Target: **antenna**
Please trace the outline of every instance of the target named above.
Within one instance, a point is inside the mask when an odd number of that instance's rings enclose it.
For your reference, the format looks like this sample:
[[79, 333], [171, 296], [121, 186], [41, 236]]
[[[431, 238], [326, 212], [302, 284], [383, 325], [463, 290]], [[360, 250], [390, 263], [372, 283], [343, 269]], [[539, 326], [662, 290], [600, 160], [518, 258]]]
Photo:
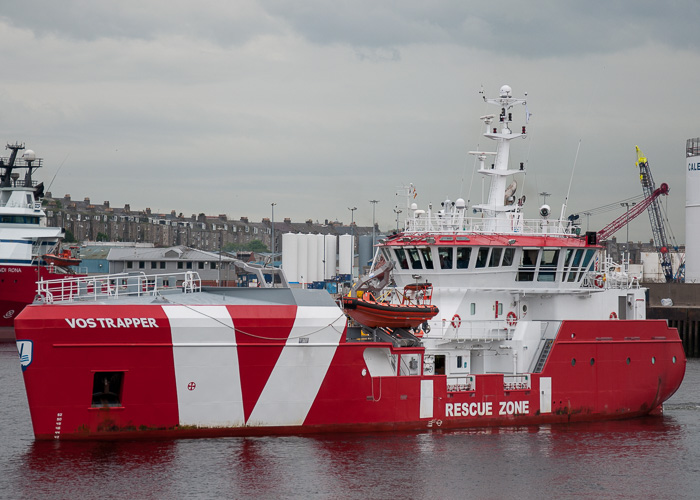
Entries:
[[566, 197], [562, 206], [562, 209], [560, 219], [561, 221], [564, 217], [565, 212], [567, 205], [569, 196], [572, 184], [578, 157], [581, 144], [581, 139], [579, 139], [573, 167], [572, 170], [569, 184], [567, 192]]
[[57, 175], [60, 171], [62, 167], [66, 161], [70, 154], [71, 153], [68, 153], [60, 165], [53, 177], [49, 185], [46, 189], [46, 191], [47, 193], [50, 189]]

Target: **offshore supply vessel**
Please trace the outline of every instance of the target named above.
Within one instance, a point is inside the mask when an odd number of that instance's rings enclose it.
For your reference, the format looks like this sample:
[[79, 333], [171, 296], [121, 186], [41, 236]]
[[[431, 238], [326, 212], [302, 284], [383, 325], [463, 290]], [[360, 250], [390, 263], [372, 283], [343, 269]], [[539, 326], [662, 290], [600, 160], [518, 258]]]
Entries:
[[[656, 413], [681, 384], [687, 363], [678, 334], [663, 321], [645, 320], [645, 293], [638, 283], [607, 260], [594, 232], [581, 235], [572, 220], [551, 218], [551, 209], [543, 204], [536, 219], [526, 219], [512, 179], [525, 173], [524, 165], [510, 166], [510, 143], [527, 136], [526, 126], [514, 129], [512, 113], [526, 104], [504, 85], [496, 98], [483, 98], [500, 113], [482, 116], [486, 138], [495, 142], [496, 152], [474, 151], [480, 162], [479, 173], [491, 179], [488, 200], [469, 208], [464, 200], [446, 201], [438, 211], [411, 206], [404, 231], [379, 242], [371, 271], [353, 295], [372, 293], [373, 302], [381, 303], [385, 284], [415, 294], [430, 293], [432, 310], [420, 319], [381, 325], [386, 310], [363, 323], [362, 314], [352, 321], [326, 291], [291, 288], [205, 288], [194, 271], [178, 275], [125, 274], [40, 281], [37, 300], [16, 318], [17, 345], [36, 439], [115, 439], [141, 437], [288, 434], [326, 432], [449, 429], [484, 426], [507, 426], [621, 419]], [[411, 306], [404, 296], [397, 311]], [[415, 296], [413, 302], [425, 306], [424, 297]]]
[[49, 257], [59, 252], [58, 247], [64, 235], [64, 229], [46, 226], [46, 215], [40, 203], [44, 193], [43, 183], [37, 183], [33, 178], [33, 174], [43, 166], [43, 160], [36, 157], [34, 151], [25, 148], [24, 144], [14, 143], [6, 146], [11, 156], [0, 158], [0, 340], [15, 341], [13, 327], [14, 319], [25, 306], [33, 301], [36, 294], [38, 279], [57, 279], [72, 271], [69, 266], [79, 263], [79, 259], [74, 259], [69, 263], [62, 261], [51, 262]]

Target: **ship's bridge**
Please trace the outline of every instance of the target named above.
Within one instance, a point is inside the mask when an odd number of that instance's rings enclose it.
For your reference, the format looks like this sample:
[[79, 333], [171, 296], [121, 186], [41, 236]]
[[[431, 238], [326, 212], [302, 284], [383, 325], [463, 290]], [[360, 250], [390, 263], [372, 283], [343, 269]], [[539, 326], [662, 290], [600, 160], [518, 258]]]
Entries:
[[571, 290], [602, 289], [605, 285], [603, 276], [602, 247], [589, 244], [586, 239], [572, 235], [543, 234], [515, 236], [511, 234], [447, 233], [436, 232], [413, 234], [406, 232], [380, 243], [381, 255], [385, 260], [394, 264], [393, 276], [398, 286], [418, 281], [428, 281], [437, 287], [449, 287], [495, 289], [567, 289]]

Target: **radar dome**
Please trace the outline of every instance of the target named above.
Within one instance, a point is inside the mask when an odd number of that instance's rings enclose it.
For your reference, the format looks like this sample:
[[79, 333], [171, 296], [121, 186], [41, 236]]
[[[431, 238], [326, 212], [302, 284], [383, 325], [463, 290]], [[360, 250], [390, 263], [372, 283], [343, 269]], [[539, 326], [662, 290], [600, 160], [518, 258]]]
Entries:
[[460, 209], [464, 209], [466, 206], [465, 200], [461, 198], [458, 198], [455, 203], [456, 208]]
[[507, 85], [503, 85], [500, 90], [500, 96], [503, 97], [510, 97], [512, 91], [511, 87]]
[[25, 161], [34, 161], [36, 158], [35, 152], [32, 150], [29, 149], [24, 152], [23, 157]]

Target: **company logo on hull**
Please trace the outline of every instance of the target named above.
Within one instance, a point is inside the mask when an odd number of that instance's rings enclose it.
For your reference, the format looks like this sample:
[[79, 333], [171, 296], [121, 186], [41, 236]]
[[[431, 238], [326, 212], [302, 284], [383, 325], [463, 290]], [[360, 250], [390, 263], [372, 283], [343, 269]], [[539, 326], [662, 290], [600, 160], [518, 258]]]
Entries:
[[17, 340], [16, 343], [19, 355], [22, 371], [24, 372], [27, 368], [32, 362], [33, 358], [33, 342], [30, 340]]
[[131, 328], [135, 327], [148, 328], [158, 328], [155, 318], [65, 318], [66, 321], [71, 328], [97, 328], [98, 326], [102, 328]]

